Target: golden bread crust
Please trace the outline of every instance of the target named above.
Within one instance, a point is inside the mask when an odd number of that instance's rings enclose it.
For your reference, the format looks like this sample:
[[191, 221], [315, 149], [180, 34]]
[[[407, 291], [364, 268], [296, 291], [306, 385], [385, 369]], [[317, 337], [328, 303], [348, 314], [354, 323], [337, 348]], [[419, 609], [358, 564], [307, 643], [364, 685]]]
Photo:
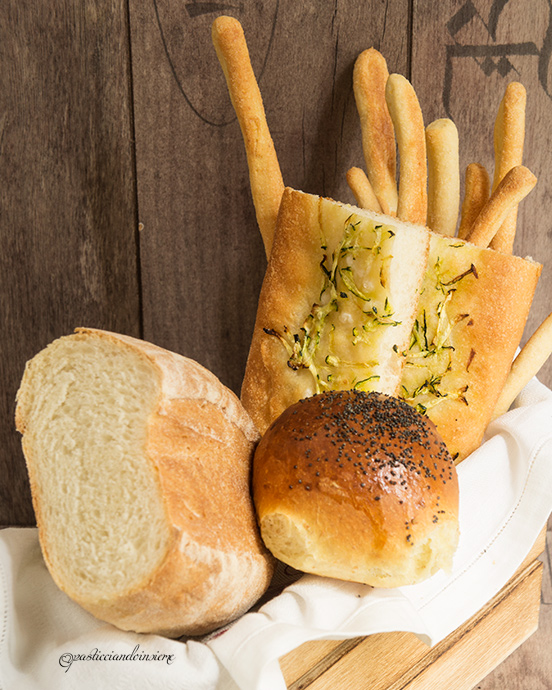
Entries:
[[[83, 339], [97, 338], [106, 339], [122, 348], [130, 348], [151, 363], [159, 376], [159, 397], [147, 425], [145, 456], [155, 469], [164, 506], [166, 527], [169, 535], [164, 555], [158, 564], [153, 564], [145, 581], [109, 596], [91, 598], [75, 590], [55, 568], [49, 555], [50, 539], [41, 519], [42, 507], [49, 500], [35, 480], [34, 465], [41, 459], [33, 457], [32, 442], [23, 439], [41, 545], [45, 560], [56, 583], [71, 597], [94, 615], [123, 629], [172, 636], [204, 634], [238, 617], [254, 604], [267, 588], [273, 572], [273, 561], [263, 545], [257, 527], [250, 492], [251, 459], [259, 435], [237, 397], [220, 383], [215, 376], [195, 362], [141, 340], [94, 329], [80, 329], [70, 338]], [[18, 394], [17, 427], [24, 435], [27, 427], [27, 399], [31, 393], [30, 372], [26, 374]], [[30, 362], [27, 372], [34, 367]]]
[[264, 541], [277, 557], [294, 567], [313, 573], [378, 586], [391, 587], [411, 584], [424, 578], [439, 568], [449, 566], [458, 541], [458, 481], [453, 461], [431, 422], [400, 400], [386, 395], [353, 391], [337, 391], [315, 396], [291, 406], [271, 425], [258, 446], [254, 460], [253, 487], [255, 504]]
[[[383, 328], [378, 340], [369, 340], [363, 353], [367, 360], [382, 358], [381, 352], [385, 347], [393, 356], [385, 362], [385, 373], [367, 368], [367, 374], [377, 374], [372, 389], [399, 396], [431, 417], [455, 458], [463, 459], [480, 444], [521, 339], [535, 289], [542, 267], [535, 262], [474, 245], [458, 238], [443, 236], [407, 224], [406, 246], [414, 248], [411, 256], [400, 258], [395, 244], [390, 251], [402, 278], [406, 280], [412, 271], [419, 272], [419, 283], [412, 283], [399, 296], [401, 326], [389, 330], [395, 341], [386, 340]], [[355, 208], [286, 188], [283, 198], [273, 250], [261, 292], [256, 322], [242, 389], [242, 402], [262, 433], [290, 404], [321, 391], [308, 367], [292, 367], [293, 359], [279, 336], [288, 328], [288, 345], [294, 333], [300, 339], [308, 314], [324, 287], [324, 274], [320, 266], [332, 249], [321, 246], [331, 233], [342, 233], [343, 217]], [[345, 308], [341, 303], [332, 323], [334, 343], [338, 333], [350, 334], [359, 323], [339, 320]], [[420, 240], [416, 232], [427, 232], [429, 253], [416, 261], [412, 258]], [[399, 221], [372, 212], [371, 217], [382, 223], [401, 225]], [[355, 384], [346, 378], [337, 386], [335, 377], [331, 388], [354, 388]], [[346, 353], [345, 361], [361, 355], [358, 343]], [[316, 372], [326, 372], [319, 357]], [[341, 368], [347, 372], [350, 361]]]
[[[274, 243], [260, 296], [255, 326], [241, 393], [242, 401], [261, 433], [290, 405], [298, 400], [326, 389], [352, 388], [359, 385], [391, 394], [398, 392], [403, 361], [399, 352], [407, 347], [417, 304], [417, 291], [423, 276], [429, 244], [429, 232], [423, 227], [404, 223], [393, 218], [287, 188], [283, 195]], [[311, 360], [290, 357], [290, 348], [300, 341], [302, 348], [307, 340], [305, 333], [310, 338], [309, 344], [316, 343]], [[321, 304], [328, 308], [330, 288], [334, 290], [335, 309], [329, 309], [318, 332], [310, 319]], [[327, 278], [342, 247], [344, 255], [335, 266], [335, 289]], [[364, 234], [344, 240], [353, 224]], [[329, 363], [339, 361], [337, 376]], [[356, 243], [361, 245], [357, 252], [346, 250]], [[351, 274], [358, 285], [345, 284]]]
[[[403, 374], [403, 396], [412, 404], [424, 407], [454, 456], [461, 460], [479, 446], [521, 339], [542, 266], [536, 262], [475, 246], [458, 239], [432, 234], [429, 259], [418, 308], [417, 326], [425, 320], [428, 349], [420, 343], [410, 348]], [[435, 383], [414, 395], [432, 376]], [[424, 334], [421, 328], [418, 335], [423, 343]], [[437, 312], [441, 304], [441, 325]], [[432, 344], [441, 344], [440, 353]]]
[[373, 47], [362, 52], [356, 60], [353, 72], [353, 88], [361, 125], [363, 151], [369, 180], [375, 195], [384, 213], [396, 216], [398, 200], [396, 177], [396, 148], [394, 131], [385, 96], [385, 87], [389, 74], [384, 57]]

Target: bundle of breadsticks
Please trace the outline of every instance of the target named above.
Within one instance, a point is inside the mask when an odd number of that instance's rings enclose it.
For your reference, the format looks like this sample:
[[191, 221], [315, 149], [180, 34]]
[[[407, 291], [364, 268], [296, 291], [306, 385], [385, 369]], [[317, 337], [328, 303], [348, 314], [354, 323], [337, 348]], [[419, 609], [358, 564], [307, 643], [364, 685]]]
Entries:
[[464, 198], [460, 204], [459, 140], [453, 121], [440, 118], [426, 127], [414, 87], [402, 75], [389, 74], [384, 57], [373, 48], [362, 52], [354, 66], [353, 85], [361, 126], [366, 172], [356, 167], [347, 172], [347, 181], [356, 199], [356, 206], [285, 188], [241, 26], [234, 18], [220, 17], [213, 23], [213, 39], [243, 134], [255, 208], [268, 259], [242, 391], [242, 401], [262, 433], [294, 402], [324, 391], [348, 389], [383, 392], [401, 398], [433, 421], [455, 459], [461, 460], [479, 446], [490, 419], [506, 411], [523, 386], [536, 374], [552, 350], [552, 315], [548, 317], [516, 357], [541, 269], [537, 262], [512, 255], [518, 205], [534, 186], [537, 178], [522, 164], [526, 92], [520, 83], [508, 85], [496, 117], [494, 132], [495, 168], [492, 184], [485, 168], [475, 162], [466, 168]]

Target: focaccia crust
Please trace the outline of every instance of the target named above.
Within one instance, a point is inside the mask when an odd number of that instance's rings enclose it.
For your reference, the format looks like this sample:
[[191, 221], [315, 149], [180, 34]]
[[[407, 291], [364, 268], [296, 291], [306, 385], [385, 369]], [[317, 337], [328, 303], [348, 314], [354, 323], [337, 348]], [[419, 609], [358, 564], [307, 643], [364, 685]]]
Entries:
[[290, 404], [318, 392], [351, 388], [398, 394], [404, 359], [400, 354], [408, 345], [417, 305], [417, 295], [427, 260], [430, 232], [423, 227], [405, 223], [393, 218], [286, 188], [282, 201], [273, 248], [261, 292], [253, 337], [242, 389], [242, 402], [262, 433]]
[[[256, 323], [242, 389], [242, 401], [261, 433], [293, 402], [325, 390], [355, 388], [375, 390], [400, 397], [433, 420], [455, 459], [462, 459], [479, 446], [521, 339], [542, 266], [537, 262], [479, 247], [458, 238], [441, 236], [424, 228], [287, 188], [282, 201], [274, 245], [260, 296]], [[313, 328], [313, 306], [322, 304], [321, 296], [327, 293], [327, 274], [340, 247], [352, 246], [356, 240], [346, 242], [347, 224], [363, 218], [386, 237], [371, 254], [353, 253], [338, 264], [336, 286], [345, 296], [337, 301], [336, 309], [324, 315], [324, 328]], [[357, 266], [363, 262], [372, 266], [372, 281], [363, 282]], [[368, 231], [357, 243], [375, 246]], [[379, 327], [374, 328], [374, 306], [379, 317]], [[346, 310], [355, 300], [361, 311]], [[359, 319], [369, 320], [363, 331]]]
[[534, 261], [474, 246], [457, 238], [449, 238], [432, 233], [427, 270], [425, 274], [411, 345], [406, 355], [407, 363], [404, 369], [401, 396], [432, 419], [453, 455], [460, 460], [479, 446], [508, 373], [522, 335], [542, 266]]

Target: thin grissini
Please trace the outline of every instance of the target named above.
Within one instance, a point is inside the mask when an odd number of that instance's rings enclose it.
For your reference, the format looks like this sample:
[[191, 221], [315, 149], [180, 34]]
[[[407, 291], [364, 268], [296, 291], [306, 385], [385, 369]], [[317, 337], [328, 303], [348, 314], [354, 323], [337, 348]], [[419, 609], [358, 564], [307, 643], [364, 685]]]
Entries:
[[394, 131], [385, 96], [386, 85], [389, 75], [385, 59], [376, 49], [370, 48], [359, 55], [355, 63], [353, 75], [353, 89], [361, 126], [363, 151], [366, 165], [367, 174], [383, 212], [389, 215], [396, 215], [398, 200], [396, 177], [396, 147]]
[[488, 247], [512, 208], [516, 207], [534, 187], [537, 181], [536, 177], [526, 166], [516, 166], [509, 171], [498, 185], [479, 214], [467, 238], [468, 241], [479, 246]]
[[267, 256], [269, 256], [272, 245], [277, 216], [284, 187], [282, 176], [273, 141], [268, 126], [261, 95], [251, 64], [242, 25], [235, 19], [227, 16], [220, 16], [212, 24], [212, 40], [226, 80], [231, 100], [236, 113], [243, 137], [246, 151], [252, 195], [259, 227], [263, 240]]
[[507, 412], [511, 405], [524, 387], [538, 372], [552, 353], [552, 312], [541, 324], [524, 346], [514, 361], [493, 413], [493, 419]]
[[[507, 87], [499, 108], [495, 122], [494, 135], [495, 166], [493, 184], [493, 191], [511, 168], [522, 164], [525, 130], [526, 90], [520, 82], [512, 82]], [[516, 230], [517, 214], [517, 207], [514, 207], [491, 242], [491, 248], [508, 253], [512, 253]]]
[[450, 119], [442, 118], [431, 123], [426, 129], [426, 140], [428, 167], [428, 210], [427, 225], [433, 231], [443, 235], [452, 236], [456, 235], [460, 196], [459, 145], [458, 131], [455, 124]]
[[471, 163], [466, 167], [465, 180], [464, 197], [461, 209], [461, 217], [457, 235], [461, 239], [465, 239], [469, 234], [477, 217], [489, 199], [491, 190], [490, 179], [489, 175], [485, 167], [478, 163]]
[[526, 90], [520, 82], [512, 82], [506, 88], [504, 96], [500, 104], [494, 126], [494, 141], [495, 167], [493, 181], [493, 191], [511, 168], [521, 164], [522, 159], [525, 133]]
[[372, 186], [365, 172], [361, 169], [357, 167], [352, 167], [347, 172], [346, 177], [348, 185], [355, 197], [356, 202], [359, 207], [381, 213], [382, 211], [381, 206], [375, 194]]
[[415, 92], [409, 81], [400, 74], [391, 74], [388, 79], [386, 87], [386, 99], [390, 115], [393, 122], [399, 155], [400, 162], [397, 216], [402, 220], [425, 226], [427, 217], [427, 168], [425, 131], [421, 109]]

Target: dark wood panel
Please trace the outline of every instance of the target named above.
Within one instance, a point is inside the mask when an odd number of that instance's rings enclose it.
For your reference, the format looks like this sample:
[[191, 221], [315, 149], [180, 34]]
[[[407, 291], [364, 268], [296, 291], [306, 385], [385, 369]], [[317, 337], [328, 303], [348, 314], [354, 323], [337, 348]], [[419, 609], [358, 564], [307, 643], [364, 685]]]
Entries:
[[125, 2], [104, 0], [93, 3], [72, 2], [48, 3], [23, 3], [12, 0], [3, 3], [0, 40], [0, 236], [0, 294], [1, 298], [0, 379], [0, 524], [32, 524], [34, 520], [24, 462], [13, 421], [16, 391], [27, 359], [52, 340], [82, 325], [106, 328], [140, 336], [140, 313], [136, 251], [136, 208], [129, 89], [128, 20]]
[[[155, 0], [145, 3], [131, 0], [131, 16], [138, 183], [144, 311], [144, 337], [202, 362], [234, 390], [239, 392], [254, 321], [258, 295], [266, 263], [250, 197], [247, 168], [241, 134], [228, 97], [225, 82], [211, 43], [211, 23], [217, 15], [211, 4]], [[239, 10], [223, 9], [242, 21], [286, 185], [352, 201], [344, 180], [348, 166], [362, 164], [360, 133], [352, 90], [352, 63], [361, 50], [374, 44], [386, 54], [391, 70], [405, 71], [408, 66], [408, 1], [385, 4], [379, 2], [303, 3], [273, 0], [265, 3], [242, 2]]]
[[[524, 162], [539, 178], [537, 186], [520, 206], [514, 252], [521, 256], [531, 256], [543, 264], [543, 272], [534, 299], [523, 342], [552, 310], [552, 227], [548, 220], [552, 213], [551, 177], [549, 161], [552, 139], [552, 86], [549, 82], [552, 30], [552, 12], [550, 3], [539, 0], [511, 0], [504, 2], [457, 0], [435, 3], [430, 0], [414, 0], [411, 78], [420, 100], [426, 123], [441, 117], [451, 117], [459, 129], [461, 169], [473, 162], [483, 163], [492, 177], [494, 168], [493, 131], [497, 109], [507, 84], [519, 80], [527, 89], [526, 131]], [[542, 601], [539, 631], [526, 643], [476, 687], [481, 690], [494, 690], [500, 688], [548, 688], [552, 669], [548, 650], [552, 625], [552, 608], [547, 600]], [[547, 386], [552, 386], [552, 361], [548, 361], [538, 376]], [[545, 561], [544, 595], [548, 590], [551, 545], [548, 539]]]
[[[143, 337], [202, 362], [237, 392], [240, 388], [265, 261], [251, 201], [243, 145], [209, 35], [215, 4], [169, 0], [130, 0], [130, 43], [126, 1], [109, 0], [85, 4], [63, 0], [55, 7], [7, 0], [0, 25], [0, 313], [0, 377], [0, 524], [31, 524], [34, 520], [19, 440], [13, 426], [14, 397], [26, 360], [50, 341], [80, 325], [97, 326]], [[446, 0], [408, 0], [326, 3], [246, 0], [222, 11], [238, 16], [244, 26], [286, 183], [311, 192], [353, 201], [344, 181], [347, 167], [362, 164], [361, 142], [351, 83], [353, 61], [361, 50], [372, 45], [384, 52], [391, 70], [413, 77], [427, 121], [449, 114], [460, 129], [462, 166], [475, 159], [492, 168], [492, 125], [507, 80], [522, 80], [528, 91], [528, 125], [525, 162], [541, 178], [537, 188], [521, 207], [516, 253], [532, 255], [545, 265], [528, 329], [532, 330], [551, 309], [552, 232], [548, 223], [552, 201], [546, 161], [550, 146], [550, 4], [545, 0]], [[540, 632], [478, 687], [547, 687], [550, 675], [550, 553], [548, 549]], [[131, 101], [135, 106], [137, 177], [135, 171]], [[543, 370], [542, 380], [552, 386], [551, 362]], [[137, 221], [143, 226], [137, 248]]]
[[[531, 256], [544, 266], [528, 322], [524, 341], [552, 310], [552, 226], [549, 220], [552, 215], [551, 175], [549, 159], [552, 146], [552, 83], [550, 76], [552, 49], [552, 8], [549, 2], [541, 0], [512, 0], [504, 2], [457, 0], [435, 3], [430, 0], [415, 0], [413, 19], [412, 82], [418, 94], [427, 124], [438, 117], [451, 117], [459, 129], [461, 170], [472, 162], [484, 164], [492, 177], [494, 168], [493, 129], [497, 110], [507, 84], [512, 81], [520, 81], [527, 90], [526, 128], [524, 163], [540, 178], [537, 186], [520, 206], [514, 252], [521, 256]], [[552, 360], [542, 368], [539, 378], [548, 385], [552, 385]]]

